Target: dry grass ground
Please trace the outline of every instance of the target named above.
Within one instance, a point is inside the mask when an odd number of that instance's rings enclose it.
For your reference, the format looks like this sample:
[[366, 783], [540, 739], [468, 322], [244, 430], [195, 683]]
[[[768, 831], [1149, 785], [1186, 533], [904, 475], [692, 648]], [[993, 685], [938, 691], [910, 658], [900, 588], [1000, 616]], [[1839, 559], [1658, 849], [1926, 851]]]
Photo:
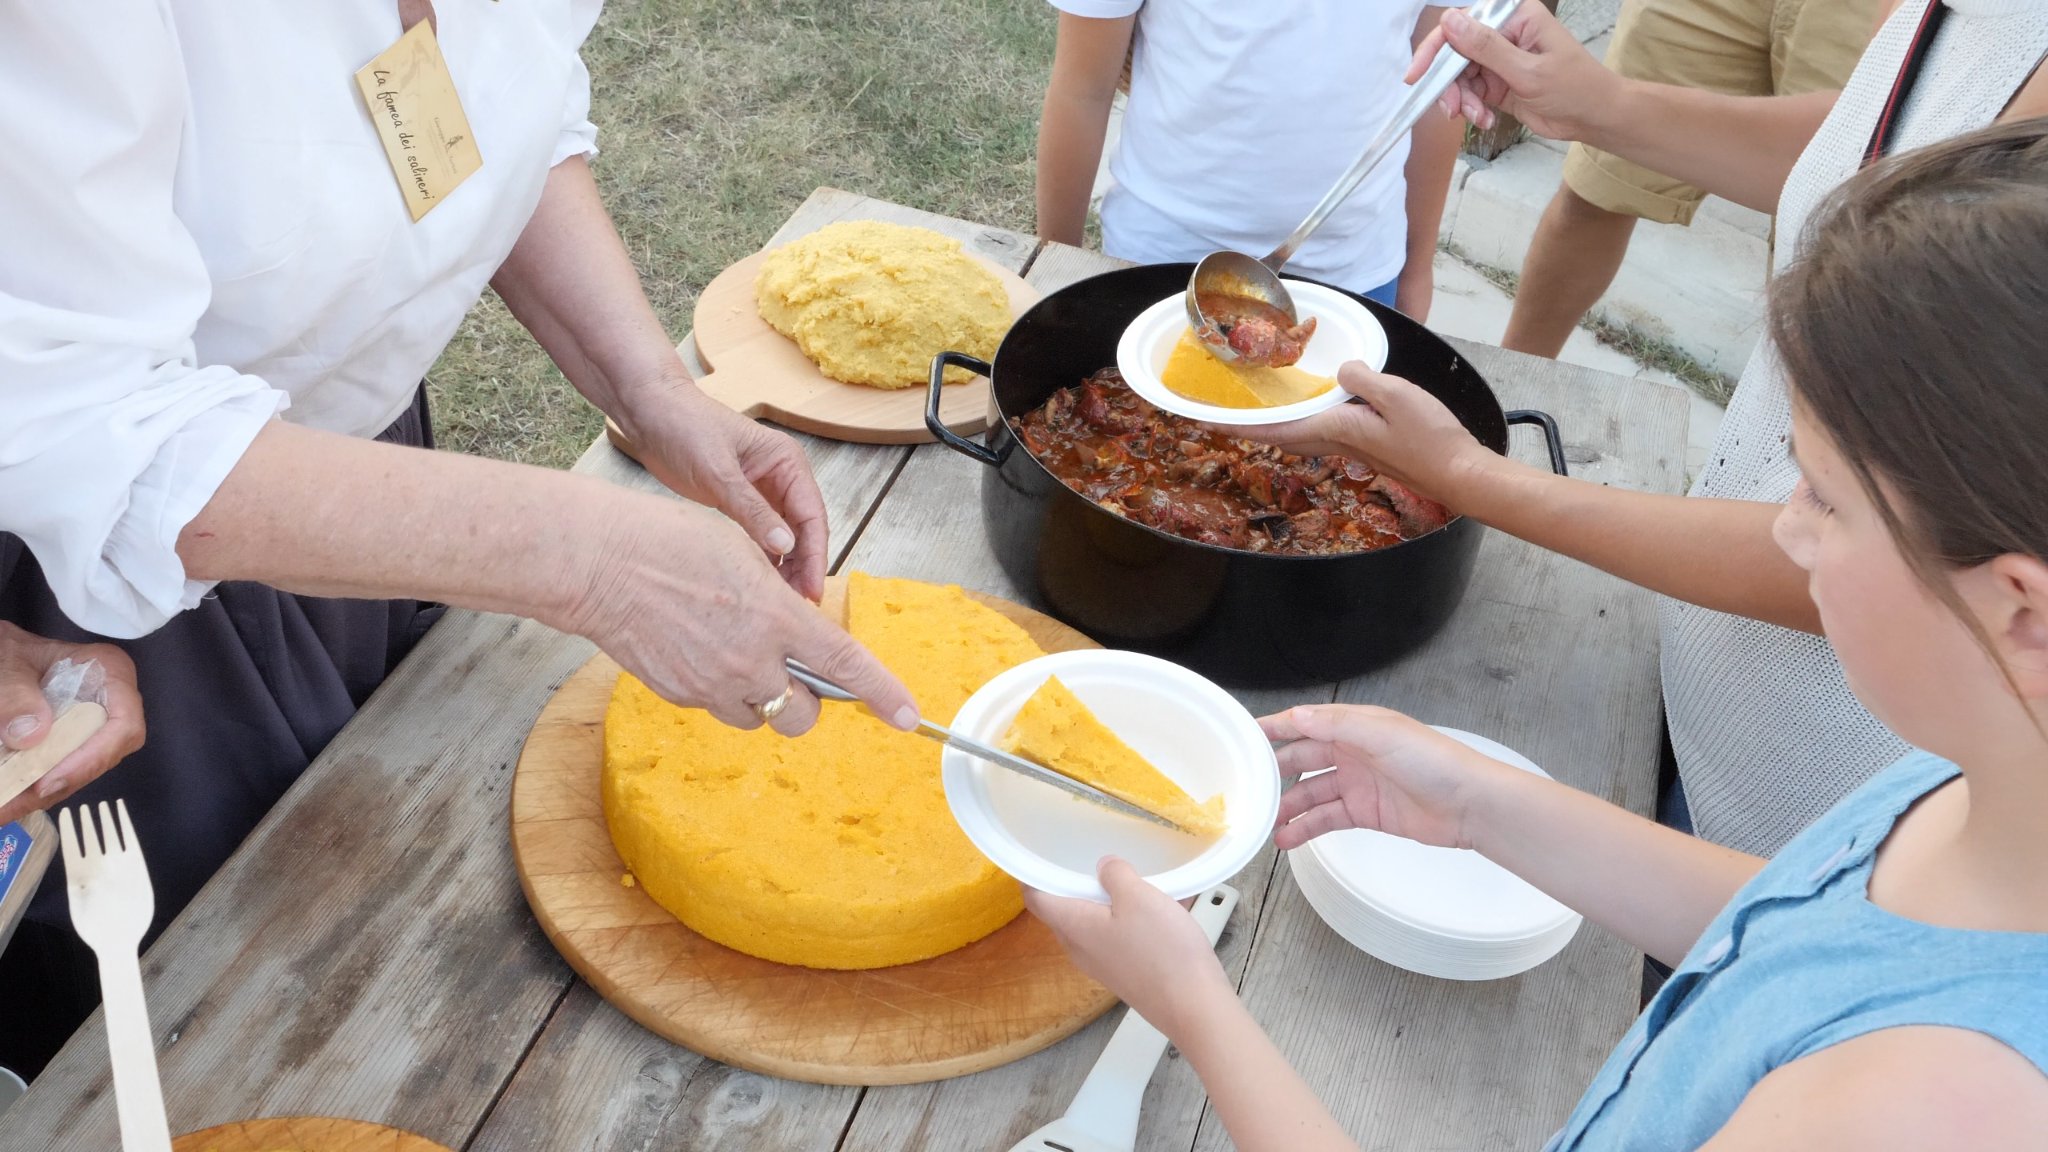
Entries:
[[[718, 270], [756, 249], [814, 187], [828, 184], [990, 224], [1028, 230], [1032, 221], [1032, 159], [1039, 103], [1052, 51], [1054, 13], [1042, 0], [612, 0], [583, 54], [593, 76], [593, 119], [601, 129], [597, 179], [657, 310], [677, 337], [687, 331], [697, 292]], [[445, 447], [556, 467], [570, 464], [601, 428], [601, 421], [495, 298], [487, 295], [429, 376], [438, 432]]]

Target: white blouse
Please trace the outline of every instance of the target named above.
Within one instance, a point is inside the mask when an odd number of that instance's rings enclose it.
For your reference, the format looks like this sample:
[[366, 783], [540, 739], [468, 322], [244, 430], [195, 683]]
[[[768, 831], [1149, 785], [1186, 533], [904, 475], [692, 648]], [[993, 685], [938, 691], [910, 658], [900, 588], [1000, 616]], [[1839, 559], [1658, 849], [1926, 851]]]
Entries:
[[223, 0], [41, 0], [0, 5], [0, 527], [27, 541], [66, 613], [80, 626], [115, 637], [141, 636], [197, 602], [210, 585], [185, 578], [175, 539], [213, 494], [262, 426], [282, 409], [302, 425], [358, 436], [374, 436], [398, 416], [531, 217], [553, 164], [595, 150], [587, 74], [577, 54], [602, 0], [438, 0], [438, 35], [482, 158], [482, 167], [418, 223], [412, 222], [353, 77], [401, 34], [396, 0], [248, 4]]

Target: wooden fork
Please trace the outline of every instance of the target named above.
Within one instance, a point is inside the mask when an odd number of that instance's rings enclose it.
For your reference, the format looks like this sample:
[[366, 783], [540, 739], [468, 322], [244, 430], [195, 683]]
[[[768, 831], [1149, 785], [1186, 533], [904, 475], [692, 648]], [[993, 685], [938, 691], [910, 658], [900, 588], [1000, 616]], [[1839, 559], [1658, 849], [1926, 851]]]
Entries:
[[153, 890], [136, 836], [123, 802], [117, 801], [118, 837], [115, 813], [102, 801], [96, 822], [89, 807], [62, 810], [58, 817], [74, 928], [97, 956], [123, 1152], [172, 1152], [139, 966], [138, 948], [153, 916]]

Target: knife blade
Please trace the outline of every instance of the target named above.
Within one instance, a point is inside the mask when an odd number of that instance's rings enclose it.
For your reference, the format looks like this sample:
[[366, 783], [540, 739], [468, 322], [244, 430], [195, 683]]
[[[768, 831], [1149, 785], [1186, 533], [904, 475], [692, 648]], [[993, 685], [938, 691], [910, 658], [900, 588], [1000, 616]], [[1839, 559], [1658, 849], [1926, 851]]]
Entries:
[[[1169, 819], [1025, 758], [990, 747], [921, 717], [917, 733], [970, 756], [1064, 791], [1081, 799], [1118, 813], [1185, 833], [1189, 830]], [[790, 676], [821, 699], [865, 705], [859, 697], [794, 659], [785, 662]]]

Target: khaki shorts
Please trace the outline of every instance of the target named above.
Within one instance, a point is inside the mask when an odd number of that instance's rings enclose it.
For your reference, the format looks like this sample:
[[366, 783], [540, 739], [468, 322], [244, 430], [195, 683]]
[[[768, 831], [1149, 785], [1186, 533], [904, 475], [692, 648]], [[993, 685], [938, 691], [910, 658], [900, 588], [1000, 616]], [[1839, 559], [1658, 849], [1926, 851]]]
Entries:
[[[1623, 76], [1739, 95], [1788, 95], [1839, 88], [1845, 83], [1874, 32], [1885, 0], [1623, 0], [1605, 64]], [[1564, 164], [1564, 183], [1583, 199], [1604, 210], [1658, 222], [1688, 224], [1705, 194], [1698, 189], [1601, 151], [1573, 143]]]

